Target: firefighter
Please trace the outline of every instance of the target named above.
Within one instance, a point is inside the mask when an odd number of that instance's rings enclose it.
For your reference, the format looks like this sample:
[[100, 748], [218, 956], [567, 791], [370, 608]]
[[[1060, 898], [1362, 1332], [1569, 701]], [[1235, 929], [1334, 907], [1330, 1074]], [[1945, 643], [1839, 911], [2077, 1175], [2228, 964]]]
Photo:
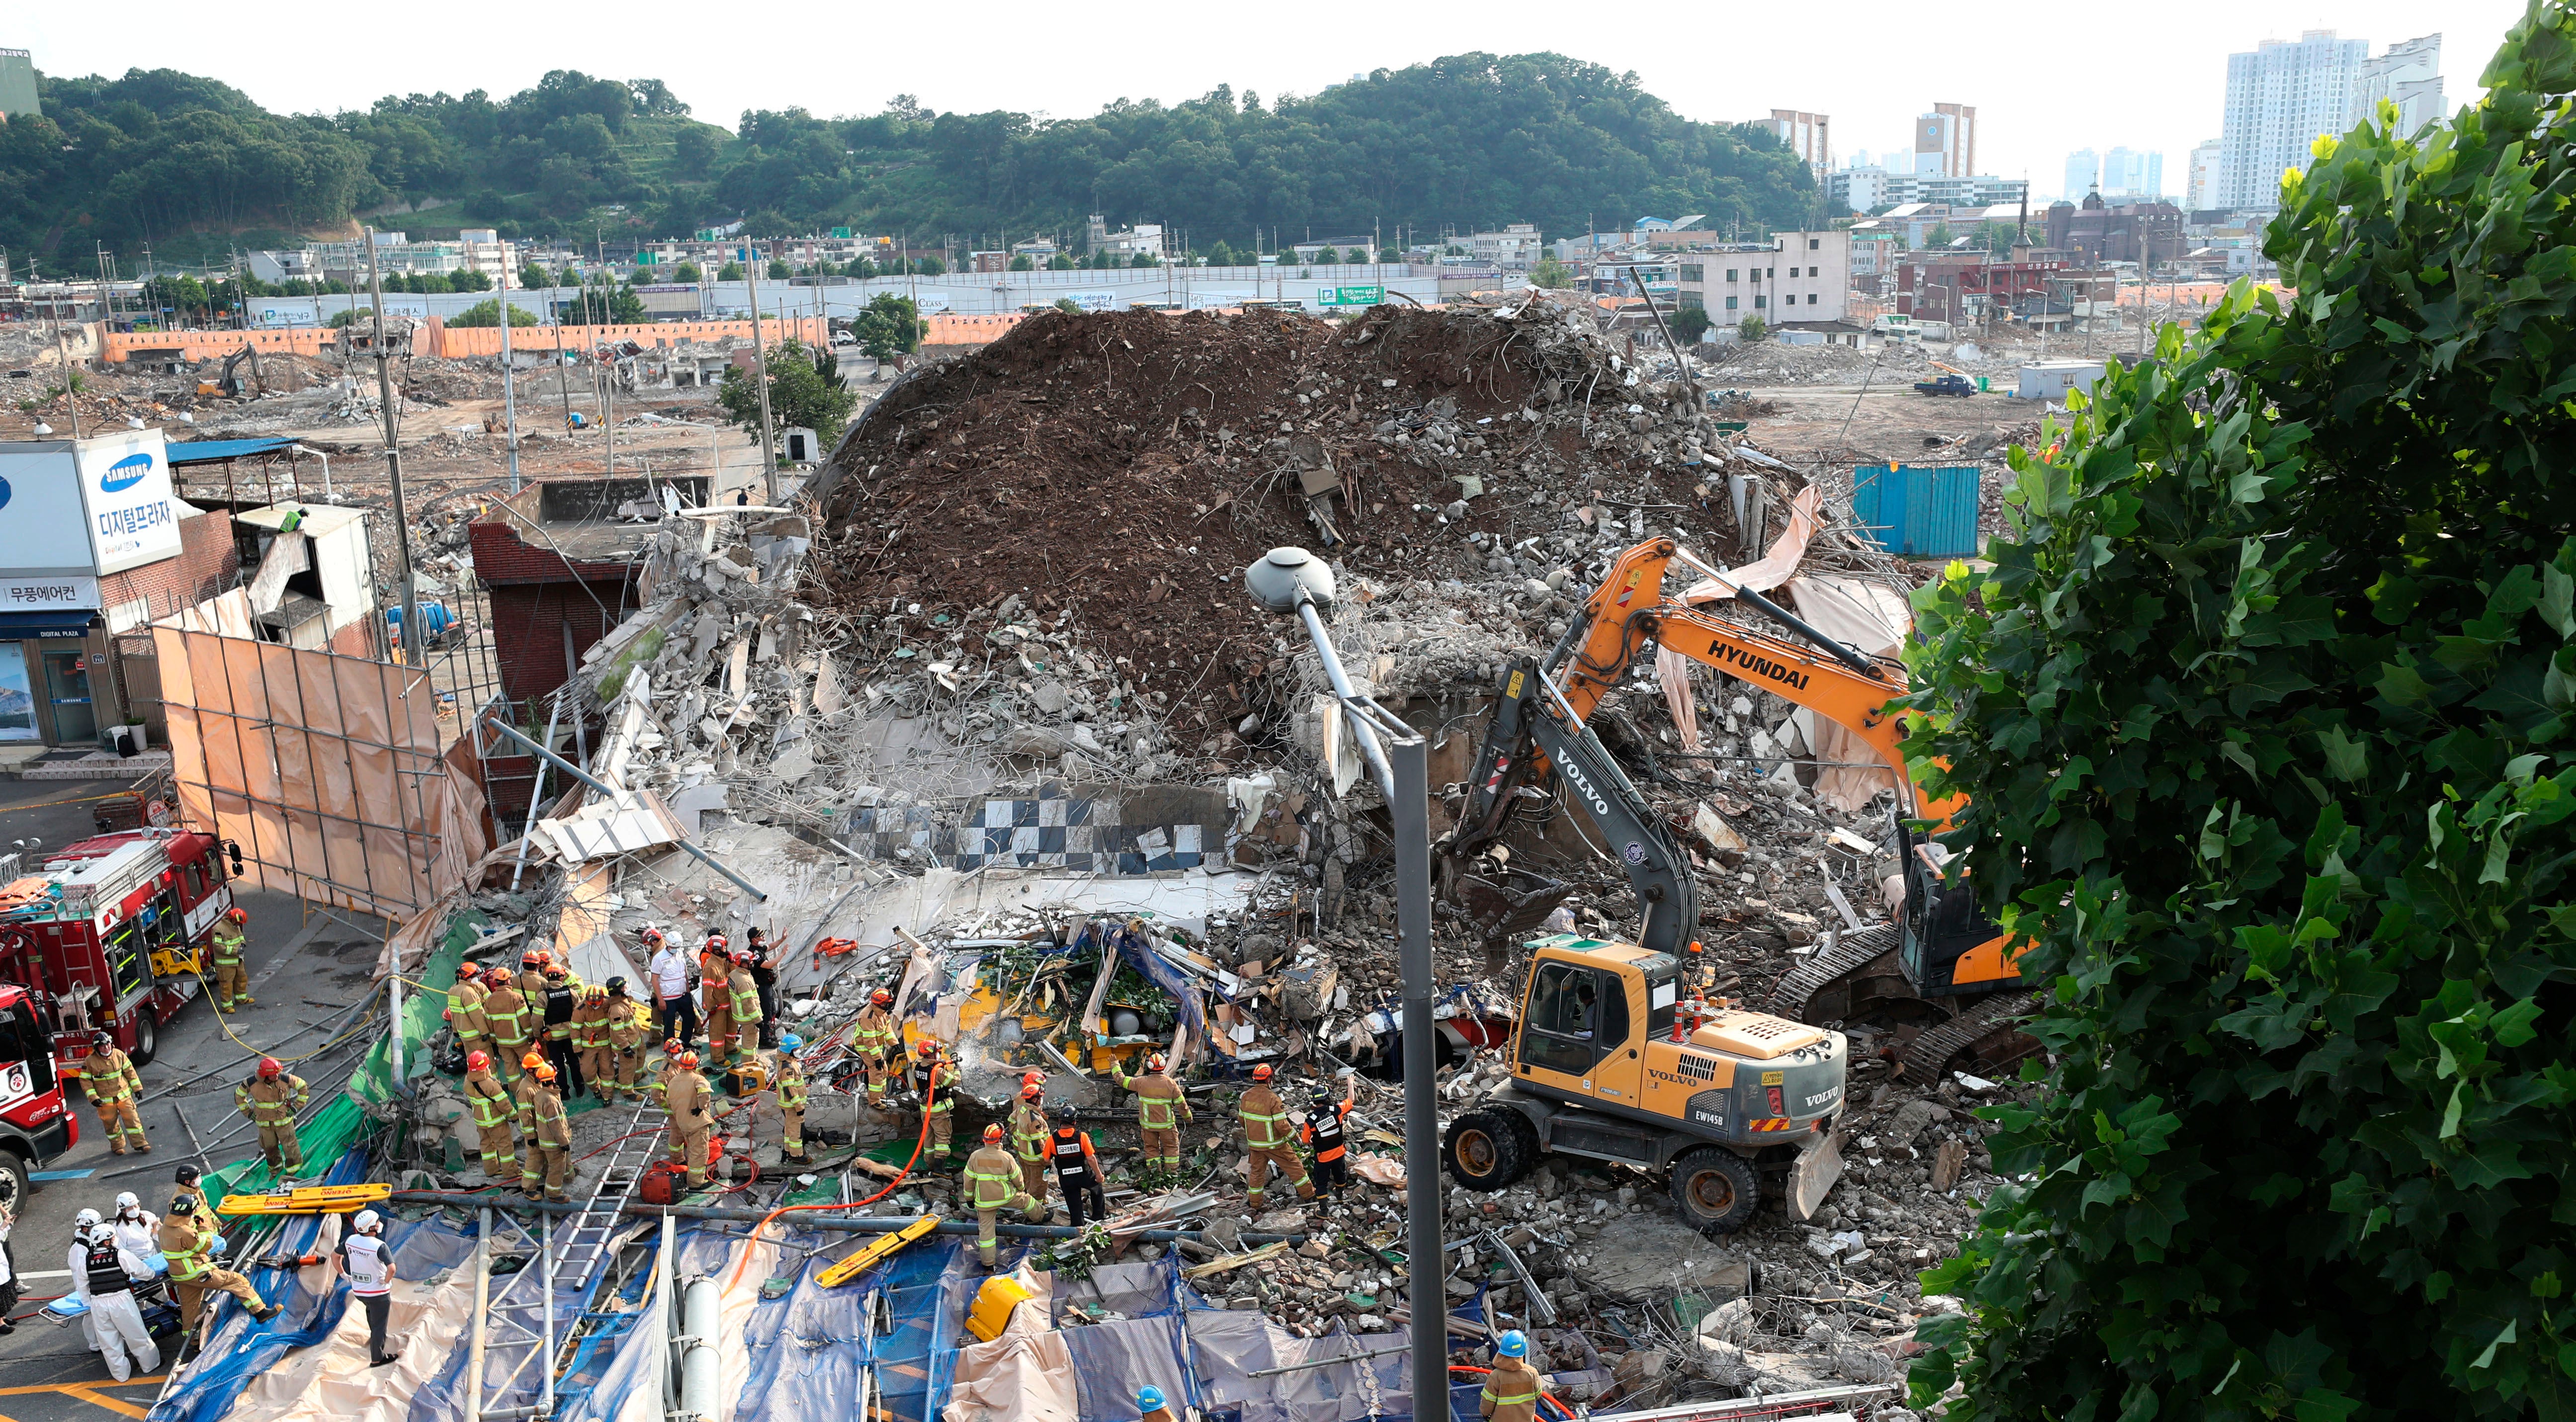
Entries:
[[706, 1186], [711, 1175], [707, 1153], [714, 1121], [711, 1087], [697, 1069], [700, 1062], [696, 1052], [683, 1050], [677, 1058], [677, 1068], [668, 1078], [665, 1095], [671, 1156], [684, 1165], [691, 1188]]
[[515, 1086], [523, 1069], [522, 1062], [531, 1038], [528, 1008], [515, 977], [498, 966], [487, 969], [485, 977], [488, 989], [484, 1002], [484, 1013], [493, 1052], [505, 1085]]
[[912, 1095], [917, 1098], [927, 1133], [926, 1153], [937, 1163], [944, 1164], [950, 1159], [953, 1106], [953, 1089], [960, 1078], [955, 1066], [945, 1058], [936, 1039], [924, 1039], [916, 1048], [910, 1083]]
[[810, 1163], [803, 1141], [803, 1121], [809, 1099], [808, 1084], [797, 1056], [804, 1044], [798, 1035], [789, 1032], [780, 1038], [773, 1084], [782, 1119], [782, 1162], [801, 1165]]
[[261, 1059], [253, 1077], [236, 1086], [236, 1108], [256, 1124], [264, 1160], [279, 1180], [301, 1175], [305, 1165], [296, 1133], [295, 1116], [310, 1103], [309, 1087], [303, 1079], [285, 1071], [282, 1063], [272, 1056]]
[[1164, 1394], [1159, 1387], [1148, 1385], [1139, 1390], [1136, 1401], [1140, 1414], [1139, 1422], [1175, 1422], [1174, 1414], [1169, 1408]]
[[649, 1025], [649, 1011], [643, 1003], [630, 997], [623, 977], [610, 977], [605, 994], [606, 1021], [603, 1030], [607, 1063], [614, 1080], [614, 1091], [604, 1100], [619, 1096], [639, 1100], [642, 1094], [635, 1083], [642, 1064]]
[[1036, 1219], [1040, 1203], [1019, 1186], [1013, 1158], [1004, 1145], [1005, 1133], [999, 1122], [984, 1127], [982, 1147], [969, 1156], [966, 1171], [970, 1205], [976, 1212], [978, 1224], [977, 1246], [981, 1264], [990, 1271], [997, 1263], [997, 1216], [1003, 1208], [1017, 1209], [1026, 1219]]
[[217, 1002], [220, 1010], [229, 1014], [238, 1007], [256, 1005], [250, 994], [244, 958], [246, 911], [236, 905], [220, 916], [210, 932], [211, 959], [215, 969]]
[[481, 1165], [486, 1177], [496, 1182], [505, 1178], [505, 1170], [515, 1174], [516, 1146], [511, 1129], [515, 1110], [508, 1090], [494, 1073], [490, 1053], [479, 1049], [468, 1054], [464, 1089], [478, 1134]]
[[523, 1192], [530, 1198], [558, 1202], [568, 1202], [566, 1184], [569, 1165], [569, 1129], [561, 1096], [555, 1090], [556, 1073], [551, 1063], [541, 1059], [529, 1071], [535, 1086], [529, 1107], [535, 1125], [529, 1149], [529, 1163], [522, 1177]]
[[574, 1015], [580, 993], [567, 968], [558, 964], [549, 964], [545, 970], [546, 990], [543, 998], [544, 1050], [569, 1096], [578, 1098], [583, 1089], [583, 1078], [574, 1036]]
[[645, 1092], [653, 1102], [667, 1111], [667, 1091], [671, 1080], [680, 1070], [679, 1059], [687, 1046], [680, 1037], [670, 1037], [664, 1042], [661, 1057], [654, 1070], [654, 1079]]
[[90, 1213], [91, 1223], [78, 1233], [68, 1259], [74, 1294], [83, 1304], [112, 1377], [119, 1383], [129, 1380], [137, 1362], [147, 1374], [160, 1368], [160, 1355], [142, 1315], [134, 1292], [135, 1284], [151, 1279], [148, 1262], [118, 1241], [113, 1230]]
[[243, 1275], [213, 1263], [219, 1232], [216, 1224], [191, 1181], [180, 1186], [160, 1224], [158, 1243], [166, 1262], [180, 1317], [180, 1330], [183, 1337], [195, 1324], [208, 1291], [230, 1293], [257, 1319], [273, 1318], [281, 1309], [265, 1302]]
[[1048, 1143], [1059, 1189], [1068, 1209], [1072, 1226], [1079, 1230], [1091, 1218], [1106, 1219], [1105, 1174], [1088, 1133], [1080, 1130], [1076, 1110], [1069, 1104], [1061, 1104], [1051, 1112], [1055, 1126]]
[[580, 994], [572, 1015], [572, 1039], [579, 1056], [580, 1078], [592, 1093], [606, 1103], [615, 1100], [614, 1082], [606, 1031], [608, 1015], [607, 994], [605, 988], [586, 988]]
[[1326, 1199], [1335, 1199], [1350, 1183], [1347, 1155], [1347, 1118], [1352, 1108], [1356, 1086], [1355, 1076], [1346, 1076], [1346, 1094], [1336, 1103], [1327, 1091], [1318, 1089], [1311, 1095], [1309, 1112], [1300, 1133], [1300, 1140], [1314, 1151], [1313, 1181]]
[[1316, 1194], [1295, 1148], [1285, 1109], [1269, 1084], [1275, 1074], [1270, 1063], [1260, 1063], [1253, 1070], [1255, 1085], [1241, 1096], [1239, 1110], [1248, 1150], [1246, 1167], [1248, 1206], [1256, 1211], [1264, 1207], [1271, 1169], [1275, 1166], [1280, 1176], [1294, 1184], [1299, 1200], [1312, 1200]]
[[900, 1033], [891, 1011], [894, 1004], [893, 992], [879, 987], [871, 993], [868, 1004], [857, 1016], [852, 1029], [851, 1050], [866, 1069], [868, 1102], [872, 1108], [883, 1109], [899, 1050]]
[[114, 1045], [114, 1033], [102, 1029], [93, 1034], [94, 1048], [83, 1064], [81, 1078], [84, 1091], [96, 1111], [113, 1155], [125, 1155], [129, 1142], [137, 1153], [150, 1153], [151, 1147], [145, 1136], [138, 1110], [141, 1083], [132, 1059]]
[[546, 988], [545, 969], [549, 965], [551, 955], [547, 950], [532, 948], [523, 952], [520, 971], [517, 975], [516, 982], [522, 997], [532, 1009], [542, 1003]]
[[760, 1047], [775, 1048], [779, 1036], [779, 1020], [775, 998], [776, 973], [770, 962], [771, 946], [761, 928], [755, 927], [747, 931], [745, 967], [754, 982], [761, 1016]]
[[1166, 1075], [1166, 1059], [1160, 1052], [1147, 1056], [1145, 1073], [1130, 1080], [1124, 1073], [1122, 1060], [1112, 1057], [1112, 1071], [1119, 1085], [1137, 1095], [1142, 1156], [1144, 1167], [1164, 1179], [1179, 1175], [1181, 1152], [1180, 1124], [1194, 1122], [1194, 1114], [1181, 1087]]
[[1008, 1118], [1010, 1142], [1020, 1167], [1022, 1188], [1043, 1205], [1047, 1197], [1047, 1171], [1049, 1124], [1045, 1113], [1043, 1078], [1033, 1071], [1024, 1080]]
[[701, 1000], [701, 1019], [705, 1026], [710, 1057], [718, 1057], [724, 1051], [723, 1038], [730, 1034], [730, 1019], [726, 1009], [731, 1001], [729, 979], [731, 954], [729, 942], [723, 935], [710, 933], [702, 943], [699, 956]]
[[1497, 1342], [1495, 1360], [1480, 1394], [1479, 1415], [1490, 1422], [1533, 1422], [1542, 1382], [1527, 1361], [1529, 1346], [1526, 1335], [1516, 1329], [1503, 1332]]
[[488, 1053], [492, 1050], [484, 1011], [485, 987], [479, 972], [469, 969], [461, 974], [449, 993], [448, 1005], [443, 1014], [455, 1036], [460, 1053], [469, 1058], [477, 1051]]
[[752, 950], [747, 947], [733, 953], [733, 965], [727, 979], [729, 1040], [710, 1049], [724, 1052], [723, 1065], [731, 1065], [759, 1047], [764, 1022], [762, 993], [749, 968], [754, 959]]

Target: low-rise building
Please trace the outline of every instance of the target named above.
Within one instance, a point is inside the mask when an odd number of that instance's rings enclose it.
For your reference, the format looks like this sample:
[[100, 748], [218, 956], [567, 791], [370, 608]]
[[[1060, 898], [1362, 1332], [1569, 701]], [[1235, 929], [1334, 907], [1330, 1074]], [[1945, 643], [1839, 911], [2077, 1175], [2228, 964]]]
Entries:
[[1163, 228], [1158, 224], [1138, 224], [1128, 230], [1112, 232], [1101, 214], [1091, 214], [1087, 220], [1086, 239], [1087, 250], [1092, 253], [1107, 252], [1119, 260], [1128, 261], [1141, 254], [1159, 262], [1165, 255]]
[[2045, 216], [2046, 245], [2080, 254], [2081, 264], [2098, 266], [2111, 262], [2135, 262], [2150, 270], [2179, 259], [2188, 248], [2184, 232], [2184, 214], [2176, 205], [2161, 201], [2110, 205], [2096, 192], [2087, 196], [2081, 205], [2060, 201], [2049, 208]]
[[620, 510], [658, 510], [667, 487], [683, 506], [705, 507], [711, 484], [705, 475], [558, 480], [536, 483], [497, 503], [468, 529], [476, 577], [485, 585], [503, 695], [515, 700], [545, 695], [569, 680], [585, 651], [642, 602], [638, 580], [660, 522], [620, 517]]
[[1847, 230], [1808, 231], [1774, 232], [1770, 244], [1745, 244], [1689, 254], [1678, 262], [1678, 298], [1681, 306], [1705, 308], [1713, 325], [1732, 325], [1754, 316], [1773, 326], [1841, 323], [1849, 310], [1851, 238]]
[[1460, 245], [1467, 247], [1470, 260], [1479, 266], [1493, 266], [1507, 271], [1516, 270], [1525, 271], [1540, 261], [1540, 251], [1544, 243], [1538, 228], [1530, 223], [1512, 223], [1499, 230], [1470, 234]]

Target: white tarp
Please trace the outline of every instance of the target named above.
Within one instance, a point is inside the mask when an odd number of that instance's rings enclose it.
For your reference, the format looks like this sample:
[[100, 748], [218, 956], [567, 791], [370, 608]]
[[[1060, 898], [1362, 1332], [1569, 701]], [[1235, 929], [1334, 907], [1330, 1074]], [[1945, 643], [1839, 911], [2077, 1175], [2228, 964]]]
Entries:
[[[1802, 617], [1830, 638], [1873, 656], [1895, 656], [1909, 637], [1912, 625], [1910, 607], [1904, 594], [1882, 582], [1858, 577], [1819, 575], [1789, 579], [1786, 587]], [[1894, 771], [1853, 767], [1854, 762], [1878, 762], [1878, 753], [1853, 733], [1827, 718], [1815, 717], [1812, 748], [1819, 765], [1814, 795], [1846, 814], [1859, 810], [1876, 794], [1894, 788]]]

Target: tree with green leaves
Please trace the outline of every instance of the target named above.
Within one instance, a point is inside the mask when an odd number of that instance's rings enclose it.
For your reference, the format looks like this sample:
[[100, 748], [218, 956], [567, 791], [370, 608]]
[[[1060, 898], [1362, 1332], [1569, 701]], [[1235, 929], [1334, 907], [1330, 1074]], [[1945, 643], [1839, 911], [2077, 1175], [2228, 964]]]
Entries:
[[1933, 1349], [1911, 1372], [1918, 1404], [1959, 1383], [1952, 1422], [2034, 1419], [2542, 1419], [2575, 1416], [2576, 991], [2576, 383], [2576, 15], [2563, 0], [2539, 0], [2484, 71], [2485, 98], [2447, 123], [2406, 135], [2391, 105], [2287, 175], [2263, 244], [2291, 297], [2239, 283], [2199, 328], [2158, 331], [2153, 362], [2112, 370], [2012, 461], [2011, 533], [1922, 593], [1908, 754], [1932, 793], [1972, 797], [1947, 837], [1981, 903], [2019, 941], [2040, 1005], [2027, 1029], [2057, 1060], [2018, 1104], [1986, 1108], [1999, 1187], [1960, 1254], [1923, 1280], [1966, 1306], [1918, 1330]]
[[850, 323], [851, 334], [863, 353], [881, 361], [917, 351], [928, 328], [912, 298], [885, 291], [874, 297]]
[[793, 272], [789, 264], [784, 259], [772, 259], [767, 264], [765, 276], [771, 281], [785, 281], [792, 278]]
[[[803, 427], [812, 429], [826, 448], [837, 441], [857, 398], [840, 379], [836, 358], [827, 351], [808, 351], [804, 344], [792, 338], [768, 350], [769, 400], [773, 429]], [[729, 420], [757, 434], [762, 419], [758, 379], [744, 367], [729, 365], [723, 372], [717, 398]]]
[[743, 267], [739, 262], [728, 260], [719, 269], [716, 279], [721, 282], [736, 282], [746, 279]]
[[524, 289], [544, 289], [554, 285], [553, 276], [541, 264], [531, 261], [523, 263], [517, 278], [519, 286]]
[[702, 269], [693, 262], [683, 261], [676, 264], [672, 273], [673, 282], [684, 284], [701, 282], [704, 278]]
[[1075, 270], [1079, 264], [1067, 253], [1059, 251], [1048, 260], [1047, 269], [1057, 271]]
[[1131, 258], [1128, 264], [1129, 268], [1144, 269], [1155, 268], [1161, 264], [1152, 254], [1142, 251], [1137, 251]]
[[1549, 289], [1570, 289], [1574, 282], [1574, 275], [1571, 268], [1553, 258], [1543, 258], [1532, 270], [1530, 281], [1533, 286]]
[[1739, 339], [1748, 344], [1762, 342], [1768, 338], [1769, 330], [1767, 323], [1758, 315], [1746, 314], [1738, 324]]
[[[501, 301], [497, 296], [475, 304], [457, 316], [447, 319], [446, 324], [451, 327], [464, 328], [497, 327], [500, 321]], [[509, 307], [510, 324], [514, 328], [538, 325], [537, 317], [514, 302]]]
[[1053, 304], [1054, 309], [1069, 315], [1078, 316], [1085, 314], [1085, 309], [1070, 297], [1059, 297]]
[[447, 275], [451, 291], [470, 292], [490, 290], [495, 285], [491, 277], [478, 270], [462, 269]]
[[1674, 337], [1685, 344], [1696, 344], [1713, 323], [1708, 311], [1701, 305], [1686, 305], [1672, 312], [1667, 318]]
[[1035, 264], [1027, 253], [1022, 253], [1011, 256], [1007, 269], [1014, 272], [1034, 271]]

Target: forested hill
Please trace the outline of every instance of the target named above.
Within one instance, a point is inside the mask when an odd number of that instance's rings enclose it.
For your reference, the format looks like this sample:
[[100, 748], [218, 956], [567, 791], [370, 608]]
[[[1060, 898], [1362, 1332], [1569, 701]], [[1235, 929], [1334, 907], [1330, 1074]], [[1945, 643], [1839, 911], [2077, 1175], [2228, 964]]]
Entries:
[[356, 214], [409, 203], [415, 213], [386, 221], [416, 235], [482, 224], [530, 236], [605, 228], [620, 236], [671, 236], [742, 217], [755, 233], [841, 227], [922, 235], [1079, 234], [1086, 212], [1181, 229], [1202, 249], [1221, 240], [1248, 247], [1258, 228], [1319, 237], [1534, 221], [1551, 237], [1642, 215], [1712, 214], [1715, 225], [1794, 225], [1817, 208], [1807, 170], [1758, 126], [1685, 121], [1628, 75], [1562, 56], [1467, 54], [1373, 74], [1310, 97], [1262, 98], [1225, 87], [1180, 105], [1118, 100], [1088, 118], [1040, 122], [1018, 112], [934, 113], [903, 97], [869, 117], [817, 118], [803, 109], [743, 114], [736, 134], [698, 121], [662, 81], [609, 81], [561, 70], [513, 97], [412, 95], [329, 117], [272, 114], [224, 83], [167, 70], [41, 82], [44, 117], [0, 126], [0, 244], [61, 269], [86, 265], [94, 242], [129, 251], [147, 239], [171, 254], [345, 228]]

